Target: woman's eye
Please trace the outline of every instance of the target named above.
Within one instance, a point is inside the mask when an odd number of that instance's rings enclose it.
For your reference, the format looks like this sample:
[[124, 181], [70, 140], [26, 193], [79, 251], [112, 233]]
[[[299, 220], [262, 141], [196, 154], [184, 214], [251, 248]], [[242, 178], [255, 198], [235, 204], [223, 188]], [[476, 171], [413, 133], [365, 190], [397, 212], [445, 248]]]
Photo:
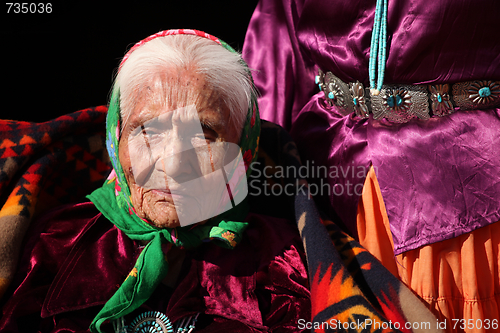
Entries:
[[159, 137], [160, 136], [162, 132], [158, 129], [154, 127], [143, 127], [142, 125], [141, 130], [143, 137], [148, 139], [149, 140], [155, 139]]
[[218, 135], [216, 131], [205, 125], [202, 125], [203, 133], [204, 138], [208, 141], [213, 142], [218, 138]]
[[158, 131], [148, 131], [147, 134], [148, 137], [151, 138], [155, 138], [160, 136], [162, 134]]

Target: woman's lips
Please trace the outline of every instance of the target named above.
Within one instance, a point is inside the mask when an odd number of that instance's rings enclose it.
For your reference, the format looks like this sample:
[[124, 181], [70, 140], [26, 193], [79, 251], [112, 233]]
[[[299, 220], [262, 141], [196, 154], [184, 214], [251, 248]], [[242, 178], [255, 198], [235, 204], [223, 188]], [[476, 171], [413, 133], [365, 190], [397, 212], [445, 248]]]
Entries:
[[161, 193], [170, 194], [171, 194], [171, 191], [168, 189], [153, 189], [152, 191]]
[[163, 197], [169, 201], [177, 200], [181, 198], [183, 196], [179, 194], [174, 192], [175, 193], [170, 193], [172, 192], [168, 189], [152, 189], [151, 192], [155, 194]]
[[153, 192], [155, 194], [167, 197], [172, 197], [172, 194], [170, 190], [168, 189], [152, 189], [151, 192]]

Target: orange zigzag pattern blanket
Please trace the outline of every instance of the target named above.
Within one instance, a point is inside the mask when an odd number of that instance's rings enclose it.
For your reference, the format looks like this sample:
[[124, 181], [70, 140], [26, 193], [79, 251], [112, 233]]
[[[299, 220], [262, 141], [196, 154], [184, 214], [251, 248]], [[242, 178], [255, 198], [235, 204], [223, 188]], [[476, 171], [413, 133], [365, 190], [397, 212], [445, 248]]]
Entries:
[[102, 184], [110, 170], [109, 159], [106, 151], [104, 133], [107, 108], [102, 106], [79, 111], [42, 123], [36, 123], [8, 120], [0, 120], [0, 284], [0, 299], [7, 288], [14, 273], [23, 237], [33, 218], [47, 210], [60, 204], [67, 203], [81, 199], [92, 190]]

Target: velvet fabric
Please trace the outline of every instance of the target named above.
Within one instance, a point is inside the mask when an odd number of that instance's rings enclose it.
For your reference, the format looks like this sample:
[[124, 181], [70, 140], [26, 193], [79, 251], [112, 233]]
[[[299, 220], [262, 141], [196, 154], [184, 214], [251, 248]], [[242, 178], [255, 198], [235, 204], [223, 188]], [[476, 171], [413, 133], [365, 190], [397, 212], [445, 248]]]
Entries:
[[[138, 314], [148, 310], [157, 310], [166, 313], [173, 322], [190, 315], [201, 312], [196, 328], [200, 332], [220, 332], [222, 328], [232, 332], [281, 331], [299, 331], [296, 324], [300, 318], [307, 320], [311, 312], [305, 260], [301, 241], [294, 226], [287, 220], [250, 213], [247, 219], [249, 226], [240, 244], [234, 249], [224, 249], [212, 243], [204, 243], [200, 248], [188, 252], [175, 288], [160, 285], [150, 299], [140, 308], [125, 318], [129, 322]], [[0, 331], [5, 332], [86, 332], [92, 319], [128, 275], [143, 247], [129, 238], [112, 224], [89, 201], [77, 204], [59, 207], [36, 222], [26, 241], [20, 267], [13, 285], [18, 286], [2, 309], [0, 321]], [[112, 326], [104, 324], [103, 329], [112, 332]]]
[[[389, 218], [395, 254], [466, 233], [500, 220], [500, 109], [458, 111], [452, 115], [425, 121], [414, 119], [405, 124], [393, 124], [388, 122], [341, 115], [335, 107], [329, 107], [313, 81], [318, 69], [333, 73], [345, 82], [359, 81], [368, 87], [368, 68], [371, 34], [376, 1], [265, 0], [260, 2], [251, 20], [242, 55], [254, 72], [254, 79], [261, 96], [259, 102], [262, 118], [278, 123], [290, 132], [308, 169], [308, 177], [322, 209], [340, 217], [352, 234], [356, 235], [356, 218], [358, 203], [366, 176], [371, 165], [375, 168]], [[498, 36], [493, 33], [500, 10], [500, 3], [493, 1], [414, 1], [389, 1], [387, 29], [388, 33], [388, 52], [384, 83], [414, 84], [449, 83], [480, 79], [500, 80], [500, 45]]]

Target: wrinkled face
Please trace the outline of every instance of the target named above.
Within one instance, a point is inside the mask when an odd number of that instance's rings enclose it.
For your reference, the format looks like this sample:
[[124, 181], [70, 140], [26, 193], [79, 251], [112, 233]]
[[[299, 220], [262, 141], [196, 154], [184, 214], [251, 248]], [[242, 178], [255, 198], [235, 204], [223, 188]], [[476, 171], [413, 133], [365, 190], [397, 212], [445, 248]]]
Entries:
[[[130, 188], [132, 203], [139, 217], [147, 219], [154, 225], [162, 228], [179, 226], [179, 216], [196, 205], [183, 205], [182, 188], [192, 180], [207, 174], [216, 167], [223, 164], [224, 154], [217, 150], [224, 143], [238, 144], [239, 140], [239, 131], [230, 121], [230, 111], [223, 102], [222, 98], [206, 81], [202, 74], [186, 69], [159, 74], [150, 84], [137, 94], [137, 105], [123, 125], [120, 139], [119, 158]], [[192, 190], [204, 191], [203, 186], [191, 186]]]

